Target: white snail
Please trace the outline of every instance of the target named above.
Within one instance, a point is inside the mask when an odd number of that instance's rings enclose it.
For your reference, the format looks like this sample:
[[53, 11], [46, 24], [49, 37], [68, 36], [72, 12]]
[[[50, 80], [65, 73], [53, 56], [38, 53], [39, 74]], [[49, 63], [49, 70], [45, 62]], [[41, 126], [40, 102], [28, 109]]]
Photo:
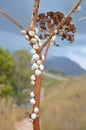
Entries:
[[32, 113], [31, 115], [31, 119], [35, 120], [37, 116], [35, 113]]
[[35, 107], [34, 110], [35, 113], [38, 113], [39, 112], [39, 108], [37, 107]]
[[30, 93], [30, 97], [33, 98], [35, 95], [33, 91]]
[[31, 78], [32, 81], [36, 80], [36, 76], [34, 75], [32, 75]]
[[35, 75], [37, 76], [41, 75], [41, 71], [38, 69], [36, 70], [35, 71]]
[[33, 106], [36, 102], [34, 98], [31, 98], [30, 101], [30, 102]]
[[21, 30], [21, 33], [24, 35], [26, 35], [27, 31], [26, 33], [26, 30]]
[[31, 81], [31, 85], [35, 86], [33, 85], [35, 85], [35, 81]]

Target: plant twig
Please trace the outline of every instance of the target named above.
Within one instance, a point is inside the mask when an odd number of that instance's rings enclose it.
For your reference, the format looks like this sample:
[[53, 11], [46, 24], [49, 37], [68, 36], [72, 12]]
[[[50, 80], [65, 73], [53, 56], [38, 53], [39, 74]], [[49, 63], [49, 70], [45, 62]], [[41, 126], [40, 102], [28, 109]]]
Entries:
[[38, 13], [39, 6], [40, 0], [34, 0], [34, 5], [32, 18], [30, 26], [31, 31], [32, 29], [33, 31], [36, 25], [36, 21]]
[[[36, 80], [34, 89], [35, 99], [36, 102], [33, 107], [33, 113], [34, 111], [35, 106], [36, 107], [40, 108], [40, 97], [41, 87], [42, 79], [42, 75], [41, 75], [37, 77]], [[40, 122], [39, 118], [40, 118], [38, 115], [38, 119], [37, 117], [33, 122], [33, 130], [40, 130]], [[39, 113], [37, 114], [39, 115]]]
[[[60, 28], [66, 20], [69, 16], [70, 18], [70, 16], [74, 11], [80, 4], [83, 0], [77, 0], [77, 2], [75, 4], [69, 11], [66, 15], [65, 17], [60, 23], [57, 28], [58, 33], [57, 31], [58, 34], [60, 32], [59, 28], [60, 30]], [[54, 31], [51, 32], [49, 37], [43, 45], [42, 44], [41, 50], [46, 46], [51, 39], [54, 34]]]
[[86, 16], [82, 17], [77, 20], [72, 23], [75, 24], [76, 24], [80, 22], [81, 21], [86, 19]]
[[25, 30], [27, 29], [19, 23], [14, 19], [11, 17], [4, 11], [0, 9], [0, 14], [1, 14], [7, 18], [7, 19], [13, 23], [22, 30], [24, 29]]
[[77, 2], [75, 4], [66, 15], [65, 18], [67, 18], [73, 13], [83, 0], [77, 0]]
[[45, 54], [44, 53], [45, 59], [43, 62], [43, 66], [45, 63], [48, 52], [50, 46], [50, 42], [49, 42], [46, 47]]

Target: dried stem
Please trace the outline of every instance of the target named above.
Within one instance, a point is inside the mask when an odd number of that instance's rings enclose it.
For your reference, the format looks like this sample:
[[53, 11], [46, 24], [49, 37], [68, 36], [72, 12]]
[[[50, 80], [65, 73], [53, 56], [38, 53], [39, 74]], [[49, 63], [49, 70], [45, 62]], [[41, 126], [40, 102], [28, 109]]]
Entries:
[[43, 66], [45, 63], [48, 52], [50, 46], [50, 42], [49, 42], [46, 47], [45, 54], [44, 53], [45, 59], [43, 62]]
[[[33, 107], [33, 110], [34, 112], [34, 108], [37, 107], [40, 109], [40, 98], [41, 86], [42, 78], [42, 74], [40, 77], [39, 75], [36, 79], [34, 90], [35, 98], [36, 103], [35, 104]], [[34, 120], [33, 125], [33, 130], [40, 130], [40, 123], [39, 116]], [[40, 114], [38, 113], [37, 113], [38, 115]]]
[[33, 31], [36, 25], [36, 21], [38, 13], [39, 6], [40, 0], [34, 0], [34, 5], [32, 18], [30, 26], [31, 31], [32, 29]]
[[23, 30], [23, 29], [26, 30], [26, 28], [19, 23], [14, 19], [7, 14], [7, 13], [0, 9], [0, 14], [1, 14], [7, 18], [7, 19], [13, 23], [18, 27]]
[[86, 19], [86, 16], [82, 17], [79, 19], [73, 22], [73, 24], [76, 24], [80, 22], [81, 21]]
[[77, 2], [75, 4], [66, 15], [65, 18], [67, 18], [73, 13], [83, 0], [77, 0]]
[[[80, 4], [82, 1], [83, 0], [77, 0], [77, 2], [75, 4], [69, 11], [65, 17], [60, 23], [57, 28], [58, 33], [57, 31], [58, 34], [61, 30], [60, 29], [60, 28], [66, 20], [69, 16], [70, 18], [70, 16], [74, 11]], [[51, 32], [49, 37], [43, 45], [42, 44], [41, 51], [48, 43], [48, 41], [49, 43], [51, 39], [54, 34], [54, 31]]]

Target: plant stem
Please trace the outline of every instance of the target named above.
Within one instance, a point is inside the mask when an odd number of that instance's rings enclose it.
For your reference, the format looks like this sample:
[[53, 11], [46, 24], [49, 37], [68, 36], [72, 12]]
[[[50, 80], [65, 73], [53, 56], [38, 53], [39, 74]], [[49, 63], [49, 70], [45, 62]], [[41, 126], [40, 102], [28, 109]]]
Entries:
[[32, 29], [33, 31], [36, 25], [36, 23], [38, 12], [40, 0], [34, 0], [34, 5], [32, 18], [30, 26], [31, 31]]
[[[39, 75], [36, 79], [35, 88], [34, 86], [35, 99], [36, 102], [34, 106], [33, 107], [33, 111], [35, 107], [38, 107], [40, 110], [40, 96], [41, 88], [42, 78], [42, 74], [40, 77]], [[34, 120], [33, 125], [33, 130], [40, 130], [40, 123], [39, 114], [38, 112], [38, 117]]]
[[48, 52], [50, 46], [50, 42], [49, 42], [46, 47], [45, 54], [44, 53], [45, 59], [43, 62], [43, 66], [45, 63]]
[[76, 24], [80, 22], [81, 21], [86, 19], [86, 16], [82, 17], [77, 20], [72, 23], [75, 24]]
[[69, 17], [76, 9], [80, 4], [83, 0], [77, 0], [77, 2], [75, 4], [69, 11], [66, 15], [65, 18]]
[[7, 19], [13, 23], [22, 30], [26, 30], [26, 28], [19, 23], [14, 19], [7, 14], [7, 13], [0, 9], [0, 14], [1, 14], [7, 18]]

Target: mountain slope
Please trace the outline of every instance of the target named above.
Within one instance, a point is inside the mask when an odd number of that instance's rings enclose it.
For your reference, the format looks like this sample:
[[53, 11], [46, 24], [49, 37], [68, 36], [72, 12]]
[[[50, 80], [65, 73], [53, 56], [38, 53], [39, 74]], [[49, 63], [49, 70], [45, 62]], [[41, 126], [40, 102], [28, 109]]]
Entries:
[[70, 60], [70, 59], [63, 57], [55, 57], [51, 59], [49, 59], [46, 61], [45, 70], [51, 71], [50, 70], [62, 72], [68, 75], [72, 76], [76, 76], [84, 74], [86, 74], [86, 71], [79, 66], [78, 64], [73, 61]]

